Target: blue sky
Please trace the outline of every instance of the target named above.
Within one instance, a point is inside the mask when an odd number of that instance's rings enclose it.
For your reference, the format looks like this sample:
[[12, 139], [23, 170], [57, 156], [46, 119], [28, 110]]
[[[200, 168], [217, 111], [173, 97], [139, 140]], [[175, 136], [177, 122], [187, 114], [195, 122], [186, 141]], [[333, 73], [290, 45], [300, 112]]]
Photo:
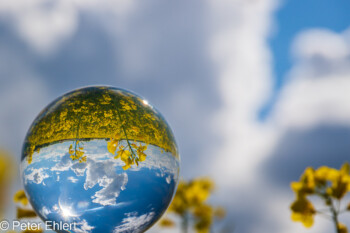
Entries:
[[310, 0], [306, 1], [300, 0], [286, 0], [281, 1], [279, 9], [275, 13], [275, 28], [269, 41], [270, 46], [274, 61], [274, 73], [275, 77], [274, 86], [275, 91], [266, 105], [262, 108], [260, 117], [263, 119], [267, 116], [275, 101], [276, 101], [279, 89], [283, 86], [285, 79], [285, 75], [292, 67], [293, 63], [293, 59], [290, 53], [291, 51], [291, 45], [296, 35], [301, 31], [313, 28], [325, 28], [339, 33], [348, 28], [349, 27], [350, 17], [348, 11], [350, 8], [350, 2], [345, 0], [334, 1], [324, 0]]
[[290, 55], [291, 48], [290, 47], [294, 38], [300, 31], [312, 28], [326, 28], [339, 33], [348, 28], [350, 19], [348, 12], [350, 6], [350, 2], [345, 0], [334, 1], [322, 0], [319, 1], [315, 0], [302, 1], [302, 0], [286, 0], [281, 3], [280, 9], [275, 13], [276, 25], [276, 30], [270, 41], [271, 49], [273, 53], [275, 65], [274, 68], [276, 76], [276, 88], [281, 87], [283, 83], [283, 77], [288, 70], [292, 67], [292, 59]]
[[[345, 0], [298, 0], [282, 1], [274, 0], [256, 1], [239, 0], [231, 1], [219, 0], [166, 2], [159, 0], [141, 1], [109, 0], [71, 1], [58, 1], [40, 0], [30, 3], [25, 0], [17, 0], [0, 4], [0, 146], [10, 149], [19, 161], [21, 145], [28, 127], [41, 109], [58, 96], [72, 89], [87, 85], [102, 84], [120, 87], [134, 91], [149, 100], [164, 116], [172, 127], [180, 149], [181, 158], [181, 174], [185, 179], [206, 174], [214, 178], [218, 187], [211, 202], [223, 205], [228, 209], [227, 221], [234, 223], [238, 232], [266, 232], [270, 233], [309, 232], [328, 233], [332, 226], [318, 218], [314, 227], [308, 231], [299, 224], [291, 222], [288, 208], [293, 196], [288, 186], [290, 181], [295, 180], [306, 166], [327, 165], [337, 167], [347, 159], [350, 121], [350, 109], [348, 104], [350, 84], [350, 15], [350, 3]], [[14, 190], [20, 187], [18, 183]]]

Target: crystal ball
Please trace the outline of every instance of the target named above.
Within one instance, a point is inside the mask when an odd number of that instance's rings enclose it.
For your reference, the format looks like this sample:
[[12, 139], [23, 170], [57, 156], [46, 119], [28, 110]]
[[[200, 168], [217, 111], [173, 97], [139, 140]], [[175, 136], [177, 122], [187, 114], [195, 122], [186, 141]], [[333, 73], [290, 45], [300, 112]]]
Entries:
[[[177, 187], [179, 172], [179, 157], [177, 145], [171, 129], [160, 113], [143, 98], [128, 91], [119, 88], [100, 86], [94, 86], [74, 90], [56, 99], [44, 109], [33, 122], [25, 138], [21, 161], [21, 174], [26, 194], [32, 206], [43, 221], [50, 222], [49, 227], [57, 232], [107, 232], [143, 232], [150, 228], [162, 215], [166, 210], [172, 199]], [[69, 230], [59, 228], [70, 223]]]

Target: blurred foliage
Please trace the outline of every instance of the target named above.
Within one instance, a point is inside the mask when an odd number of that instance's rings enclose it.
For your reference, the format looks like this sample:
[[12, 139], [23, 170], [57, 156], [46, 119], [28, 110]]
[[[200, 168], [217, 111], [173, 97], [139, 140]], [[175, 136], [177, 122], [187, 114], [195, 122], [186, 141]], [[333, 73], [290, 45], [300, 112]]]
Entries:
[[[17, 206], [16, 217], [18, 220], [27, 219], [32, 219], [40, 221], [39, 220], [38, 216], [36, 213], [31, 207], [24, 191], [25, 190], [19, 190], [14, 196], [12, 200], [20, 206]], [[39, 229], [35, 230], [28, 229], [21, 232], [22, 233], [42, 233], [44, 232], [43, 229]], [[9, 231], [6, 233], [16, 233], [16, 231]]]
[[[183, 232], [187, 232], [190, 224], [193, 222], [193, 227], [197, 233], [206, 233], [210, 232], [213, 223], [215, 219], [220, 219], [224, 218], [225, 214], [225, 210], [220, 207], [216, 208], [207, 203], [208, 199], [212, 193], [214, 189], [214, 183], [211, 179], [207, 178], [197, 178], [188, 182], [184, 181], [180, 181], [177, 191], [173, 200], [166, 214], [172, 214], [179, 217], [182, 222], [182, 228]], [[159, 223], [161, 227], [174, 227], [176, 226], [175, 222], [168, 217], [164, 217]]]
[[[350, 167], [349, 163], [345, 163], [339, 170], [323, 166], [315, 170], [311, 167], [306, 168], [299, 181], [291, 183], [291, 188], [295, 193], [296, 199], [291, 206], [292, 215], [291, 217], [293, 221], [299, 221], [306, 227], [311, 227], [314, 223], [314, 216], [317, 214], [333, 221], [335, 228], [335, 232], [340, 233], [347, 233], [348, 231], [346, 226], [339, 222], [339, 216], [340, 214], [350, 210], [350, 204], [344, 208], [341, 207], [341, 201], [350, 190]], [[321, 198], [324, 204], [325, 210], [317, 210], [307, 196], [315, 196]]]
[[[71, 155], [72, 160], [79, 160], [79, 162], [86, 162], [83, 149], [79, 142], [95, 139], [109, 139], [107, 146], [108, 151], [114, 154], [119, 149], [114, 159], [120, 158], [125, 164], [124, 169], [128, 169], [132, 165], [144, 161], [146, 158], [144, 151], [147, 147], [130, 142], [132, 141], [155, 145], [161, 148], [165, 151], [170, 151], [174, 156], [178, 156], [176, 144], [172, 132], [159, 113], [158, 113], [142, 99], [128, 92], [117, 89], [102, 87], [91, 87], [69, 93], [54, 102], [41, 112], [29, 131], [25, 143], [24, 151], [23, 155], [27, 157], [27, 161], [31, 163], [33, 153], [50, 144], [60, 142], [66, 140], [75, 140], [74, 146], [73, 143], [68, 150]], [[122, 146], [122, 140], [125, 142]]]
[[0, 149], [0, 218], [2, 218], [3, 217], [6, 206], [7, 200], [7, 193], [9, 190], [11, 183], [15, 176], [16, 172], [15, 168], [14, 163], [11, 156], [7, 151]]

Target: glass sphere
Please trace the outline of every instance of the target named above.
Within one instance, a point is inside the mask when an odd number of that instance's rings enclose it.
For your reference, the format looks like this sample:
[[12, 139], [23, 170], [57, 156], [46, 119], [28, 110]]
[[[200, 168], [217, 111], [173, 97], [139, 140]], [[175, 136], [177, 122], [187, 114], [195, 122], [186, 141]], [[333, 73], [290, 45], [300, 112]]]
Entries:
[[118, 88], [98, 86], [84, 88], [72, 91], [58, 98], [45, 108], [34, 121], [29, 130], [25, 139], [21, 162], [21, 169], [24, 188], [33, 207], [41, 218], [52, 223], [61, 223], [74, 224], [73, 229], [65, 230], [56, 225], [53, 229], [59, 232], [143, 232], [150, 228], [164, 213], [171, 201], [177, 185], [179, 173], [179, 155], [174, 136], [169, 126], [159, 112], [152, 107], [146, 100], [130, 92]]

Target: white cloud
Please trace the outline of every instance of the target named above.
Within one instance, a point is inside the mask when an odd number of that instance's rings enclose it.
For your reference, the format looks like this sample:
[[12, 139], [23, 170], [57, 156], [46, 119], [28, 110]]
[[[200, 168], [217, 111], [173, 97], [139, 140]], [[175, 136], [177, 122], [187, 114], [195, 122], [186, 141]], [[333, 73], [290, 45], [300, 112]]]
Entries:
[[214, 0], [210, 2], [213, 10], [212, 14], [215, 22], [213, 32], [213, 37], [210, 44], [212, 57], [217, 67], [217, 80], [222, 101], [221, 108], [217, 114], [214, 122], [213, 131], [221, 135], [222, 141], [209, 153], [217, 156], [207, 156], [213, 160], [204, 164], [210, 164], [212, 173], [220, 186], [232, 186], [232, 179], [221, 177], [244, 177], [244, 179], [237, 179], [233, 184], [243, 183], [247, 184], [255, 178], [251, 172], [263, 158], [270, 147], [273, 140], [268, 128], [257, 122], [257, 113], [269, 97], [272, 87], [272, 65], [271, 56], [267, 42], [271, 29], [272, 22], [271, 17], [277, 2], [273, 0], [263, 1], [238, 1]]
[[350, 30], [340, 34], [318, 29], [306, 31], [300, 34], [296, 39], [294, 46], [294, 52], [297, 56], [296, 64], [289, 74], [289, 82], [282, 91], [279, 99], [276, 105], [276, 109], [271, 120], [281, 128], [292, 127], [307, 128], [323, 122], [343, 124], [350, 125], [350, 108], [348, 104], [350, 97], [350, 36]]
[[89, 202], [85, 201], [80, 201], [82, 202], [78, 202], [78, 206], [77, 204], [78, 208], [83, 209], [87, 208], [90, 204]]
[[[51, 161], [57, 163], [54, 168], [55, 171], [56, 167], [58, 169], [64, 169], [64, 165], [65, 165], [62, 160], [61, 162], [63, 156], [66, 155], [69, 147], [69, 143], [65, 142], [66, 143], [56, 144], [54, 150], [50, 147], [44, 147], [39, 150], [34, 152], [32, 158], [32, 163], [30, 164], [25, 160], [22, 161], [24, 166], [30, 166], [39, 162]], [[68, 166], [69, 161], [66, 157], [65, 162]], [[56, 170], [59, 171], [61, 170]]]
[[95, 227], [89, 225], [85, 219], [81, 221], [76, 223], [74, 228], [74, 231], [78, 233], [90, 233]]
[[85, 171], [87, 167], [87, 164], [85, 163], [77, 163], [79, 162], [76, 163], [71, 166], [71, 170], [73, 170], [76, 175], [79, 176], [84, 176]]
[[74, 177], [71, 176], [71, 177], [66, 178], [73, 183], [77, 183], [78, 181], [78, 179]]
[[47, 218], [48, 214], [52, 213], [51, 212], [45, 205], [40, 211], [40, 214], [45, 218]]
[[347, 56], [350, 55], [349, 50], [349, 39], [344, 36], [331, 31], [326, 29], [312, 29], [302, 33], [295, 39], [292, 51], [296, 59], [300, 59], [304, 62], [305, 59], [309, 59], [317, 56], [325, 58], [329, 60], [329, 61], [342, 59], [346, 59]]
[[[77, 161], [73, 161], [68, 153], [66, 151], [66, 154], [64, 154], [60, 155], [58, 162], [56, 163], [54, 167], [51, 168], [51, 171], [57, 171], [56, 175], [61, 174], [58, 172], [61, 172], [71, 170], [78, 176], [84, 176], [87, 167], [87, 163], [80, 163]], [[56, 148], [60, 148], [60, 146], [56, 145], [55, 144]], [[66, 145], [65, 149], [69, 148]]]
[[276, 111], [274, 114], [274, 123], [285, 128], [292, 127], [305, 128], [317, 125], [317, 124], [330, 122], [349, 125], [350, 123], [350, 109], [347, 105], [350, 98], [350, 76], [350, 71], [348, 75], [339, 76], [331, 74], [326, 78], [317, 80], [311, 78], [315, 77], [294, 80], [283, 90], [276, 106]]
[[179, 161], [177, 161], [173, 155], [169, 152], [165, 152], [161, 153], [160, 148], [152, 145], [149, 145], [146, 151], [145, 152], [147, 155], [147, 159], [139, 164], [139, 166], [135, 166], [131, 168], [131, 170], [135, 170], [143, 168], [153, 169], [160, 173], [159, 176], [163, 177], [166, 175], [170, 175], [169, 180], [172, 179], [177, 180], [179, 175]]
[[31, 181], [37, 184], [41, 184], [46, 178], [49, 178], [49, 175], [43, 170], [47, 170], [45, 168], [41, 168], [37, 169], [32, 168], [31, 171], [31, 173], [27, 174], [24, 175], [25, 184], [27, 184], [28, 181]]
[[[61, 157], [61, 159], [55, 166], [51, 168], [51, 171], [58, 171], [56, 172], [68, 171], [73, 166], [74, 162], [70, 157], [70, 154], [66, 153], [65, 155]], [[79, 171], [78, 174], [80, 174]]]
[[98, 162], [88, 159], [87, 164], [88, 164], [86, 174], [86, 179], [84, 185], [85, 190], [92, 188], [97, 184], [103, 188], [96, 192], [92, 197], [92, 202], [97, 203], [103, 205], [116, 205], [116, 199], [119, 195], [120, 191], [125, 189], [125, 186], [128, 181], [127, 173], [117, 174], [115, 169], [114, 164], [107, 161], [102, 162]]
[[20, 36], [33, 48], [41, 54], [46, 54], [55, 50], [63, 41], [71, 36], [76, 30], [79, 23], [80, 14], [85, 11], [98, 15], [95, 13], [100, 13], [100, 15], [112, 14], [116, 26], [121, 26], [123, 20], [133, 8], [133, 1], [121, 0], [110, 1], [108, 0], [89, 0], [85, 1], [81, 0], [62, 0], [58, 1], [42, 0], [27, 1], [25, 0], [17, 0], [15, 1], [0, 1], [0, 12], [4, 19], [12, 23]]
[[167, 176], [166, 179], [166, 181], [169, 185], [171, 181], [171, 176]]
[[55, 211], [59, 211], [59, 208], [57, 204], [56, 203], [53, 207], [54, 212]]
[[[102, 189], [96, 192], [92, 197], [92, 202], [101, 204], [102, 205], [116, 205], [116, 198], [118, 197], [121, 190], [125, 189], [125, 185], [127, 184], [128, 180], [126, 173], [118, 174], [116, 172], [115, 159], [109, 159], [102, 161], [95, 160], [89, 158], [86, 163], [80, 163], [77, 161], [72, 161], [69, 154], [65, 154], [67, 155], [62, 156], [60, 161], [52, 168], [51, 167], [51, 171], [57, 171], [61, 172], [71, 170], [78, 176], [84, 176], [86, 171], [86, 175], [84, 185], [85, 190], [93, 188], [97, 183]], [[74, 177], [70, 177], [67, 179], [74, 183], [79, 180]], [[99, 152], [95, 150], [94, 159]], [[89, 154], [85, 154], [89, 157]]]
[[135, 232], [133, 233], [143, 232], [144, 229], [147, 224], [149, 224], [152, 220], [155, 214], [154, 212], [149, 212], [151, 213], [140, 215], [142, 216], [137, 216], [138, 213], [132, 213], [126, 214], [127, 218], [123, 219], [122, 224], [115, 228], [113, 232], [115, 233], [128, 232]]

